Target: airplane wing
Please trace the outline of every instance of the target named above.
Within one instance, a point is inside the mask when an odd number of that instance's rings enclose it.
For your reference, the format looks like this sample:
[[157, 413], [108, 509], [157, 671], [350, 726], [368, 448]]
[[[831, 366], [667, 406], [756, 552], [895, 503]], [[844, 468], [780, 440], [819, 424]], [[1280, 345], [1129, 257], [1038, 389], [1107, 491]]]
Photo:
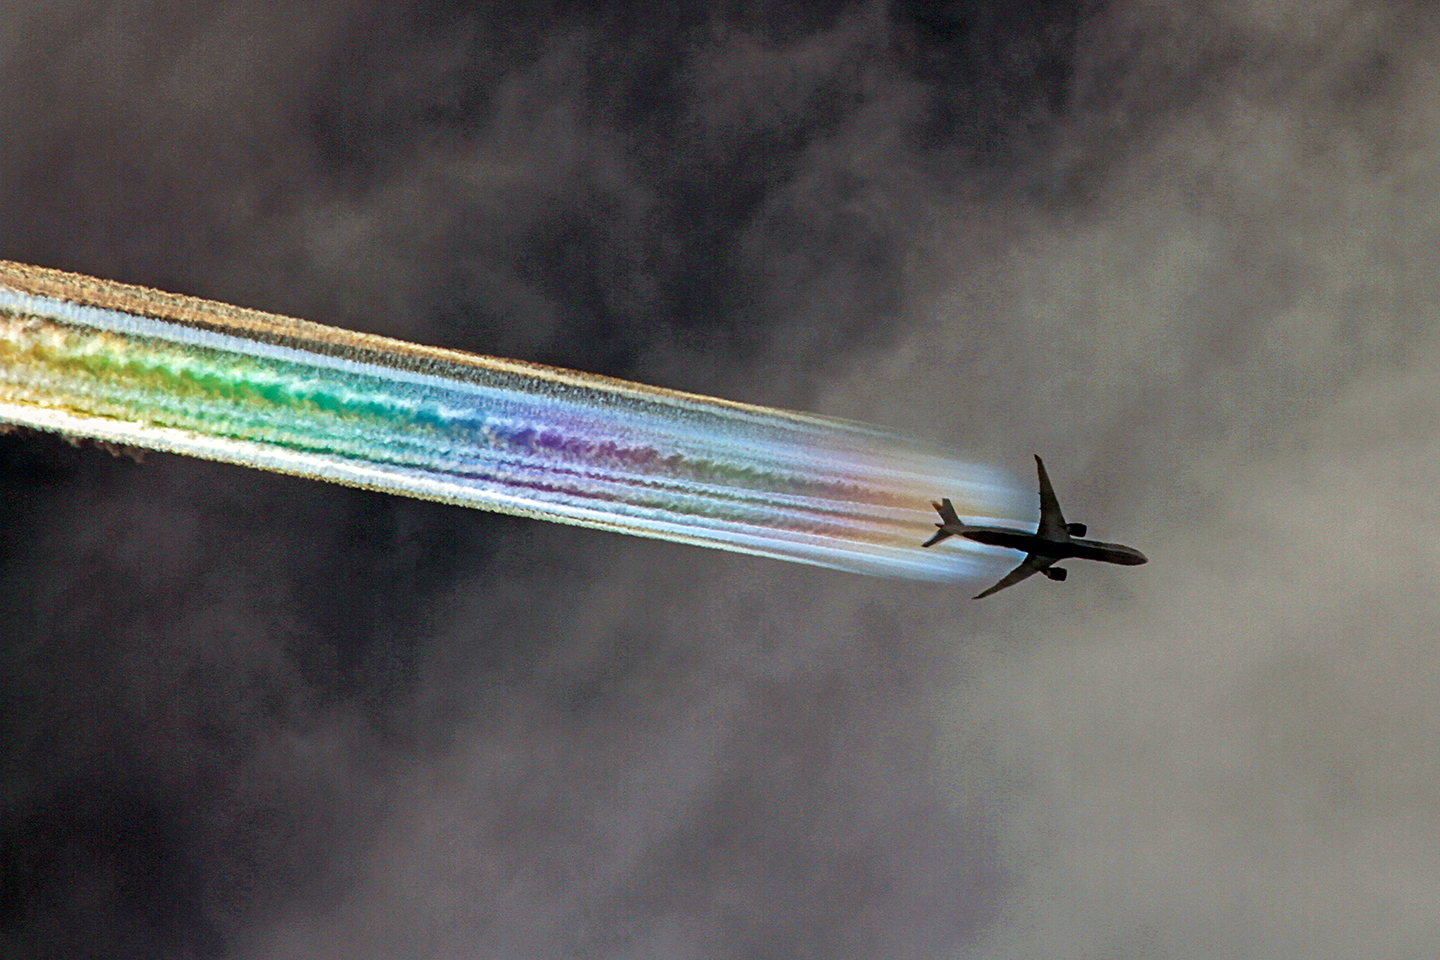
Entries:
[[1036, 534], [1042, 537], [1063, 535], [1066, 529], [1066, 522], [1048, 477], [1043, 461], [1036, 455], [1039, 483], [1040, 509], [1040, 519]]
[[1030, 553], [1020, 564], [997, 583], [972, 599], [979, 599], [1020, 582], [1038, 572], [1042, 571], [1056, 562], [1055, 558], [1045, 557]]

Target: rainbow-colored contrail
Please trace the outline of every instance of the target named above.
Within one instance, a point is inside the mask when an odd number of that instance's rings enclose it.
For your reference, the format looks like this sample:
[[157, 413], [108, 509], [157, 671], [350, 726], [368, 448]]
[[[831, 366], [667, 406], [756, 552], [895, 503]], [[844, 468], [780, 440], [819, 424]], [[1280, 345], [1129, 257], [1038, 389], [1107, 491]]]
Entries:
[[962, 513], [988, 518], [1012, 502], [1002, 477], [907, 440], [856, 423], [736, 403], [566, 370], [421, 346], [242, 308], [0, 260], [0, 421], [509, 513], [815, 564], [860, 573], [942, 580], [968, 578], [983, 562], [981, 549], [919, 549], [933, 528], [932, 497], [950, 496]]

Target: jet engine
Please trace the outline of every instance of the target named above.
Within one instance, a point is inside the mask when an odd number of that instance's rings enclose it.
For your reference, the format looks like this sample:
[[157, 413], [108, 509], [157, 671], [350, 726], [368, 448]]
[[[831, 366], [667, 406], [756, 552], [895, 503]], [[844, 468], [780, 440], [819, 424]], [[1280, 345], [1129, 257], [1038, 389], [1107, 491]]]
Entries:
[[1084, 537], [1087, 532], [1087, 525], [1083, 523], [1069, 523], [1067, 526], [1067, 531], [1070, 536], [1077, 537]]
[[1058, 582], [1064, 581], [1067, 576], [1067, 571], [1063, 568], [1050, 567], [1043, 572], [1053, 581]]

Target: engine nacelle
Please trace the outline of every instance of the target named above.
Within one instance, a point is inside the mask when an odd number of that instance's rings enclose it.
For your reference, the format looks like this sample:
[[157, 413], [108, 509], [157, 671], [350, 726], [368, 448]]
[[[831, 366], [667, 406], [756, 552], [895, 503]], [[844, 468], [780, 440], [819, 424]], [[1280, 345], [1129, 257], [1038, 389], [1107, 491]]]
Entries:
[[1067, 572], [1064, 568], [1050, 567], [1044, 571], [1048, 578], [1056, 582], [1061, 582], [1065, 580], [1067, 576]]
[[1068, 534], [1073, 537], [1084, 537], [1087, 532], [1087, 525], [1083, 523], [1068, 523], [1067, 528]]

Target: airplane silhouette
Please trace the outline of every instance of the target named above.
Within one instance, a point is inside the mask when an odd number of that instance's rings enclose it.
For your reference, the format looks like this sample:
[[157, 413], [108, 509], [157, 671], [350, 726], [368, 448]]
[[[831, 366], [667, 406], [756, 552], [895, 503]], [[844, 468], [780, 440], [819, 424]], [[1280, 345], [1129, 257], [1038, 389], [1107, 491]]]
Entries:
[[1066, 523], [1041, 458], [1035, 455], [1039, 480], [1040, 518], [1036, 531], [1032, 533], [1016, 528], [969, 525], [960, 520], [948, 498], [933, 504], [943, 521], [937, 524], [938, 532], [921, 546], [929, 547], [956, 535], [979, 543], [1023, 551], [1027, 554], [1020, 564], [997, 583], [973, 598], [979, 599], [1020, 582], [1038, 572], [1044, 572], [1049, 579], [1059, 582], [1066, 579], [1067, 570], [1052, 566], [1058, 561], [1071, 558], [1087, 559], [1122, 565], [1146, 564], [1147, 559], [1140, 551], [1124, 545], [1084, 539], [1087, 529], [1084, 523]]

